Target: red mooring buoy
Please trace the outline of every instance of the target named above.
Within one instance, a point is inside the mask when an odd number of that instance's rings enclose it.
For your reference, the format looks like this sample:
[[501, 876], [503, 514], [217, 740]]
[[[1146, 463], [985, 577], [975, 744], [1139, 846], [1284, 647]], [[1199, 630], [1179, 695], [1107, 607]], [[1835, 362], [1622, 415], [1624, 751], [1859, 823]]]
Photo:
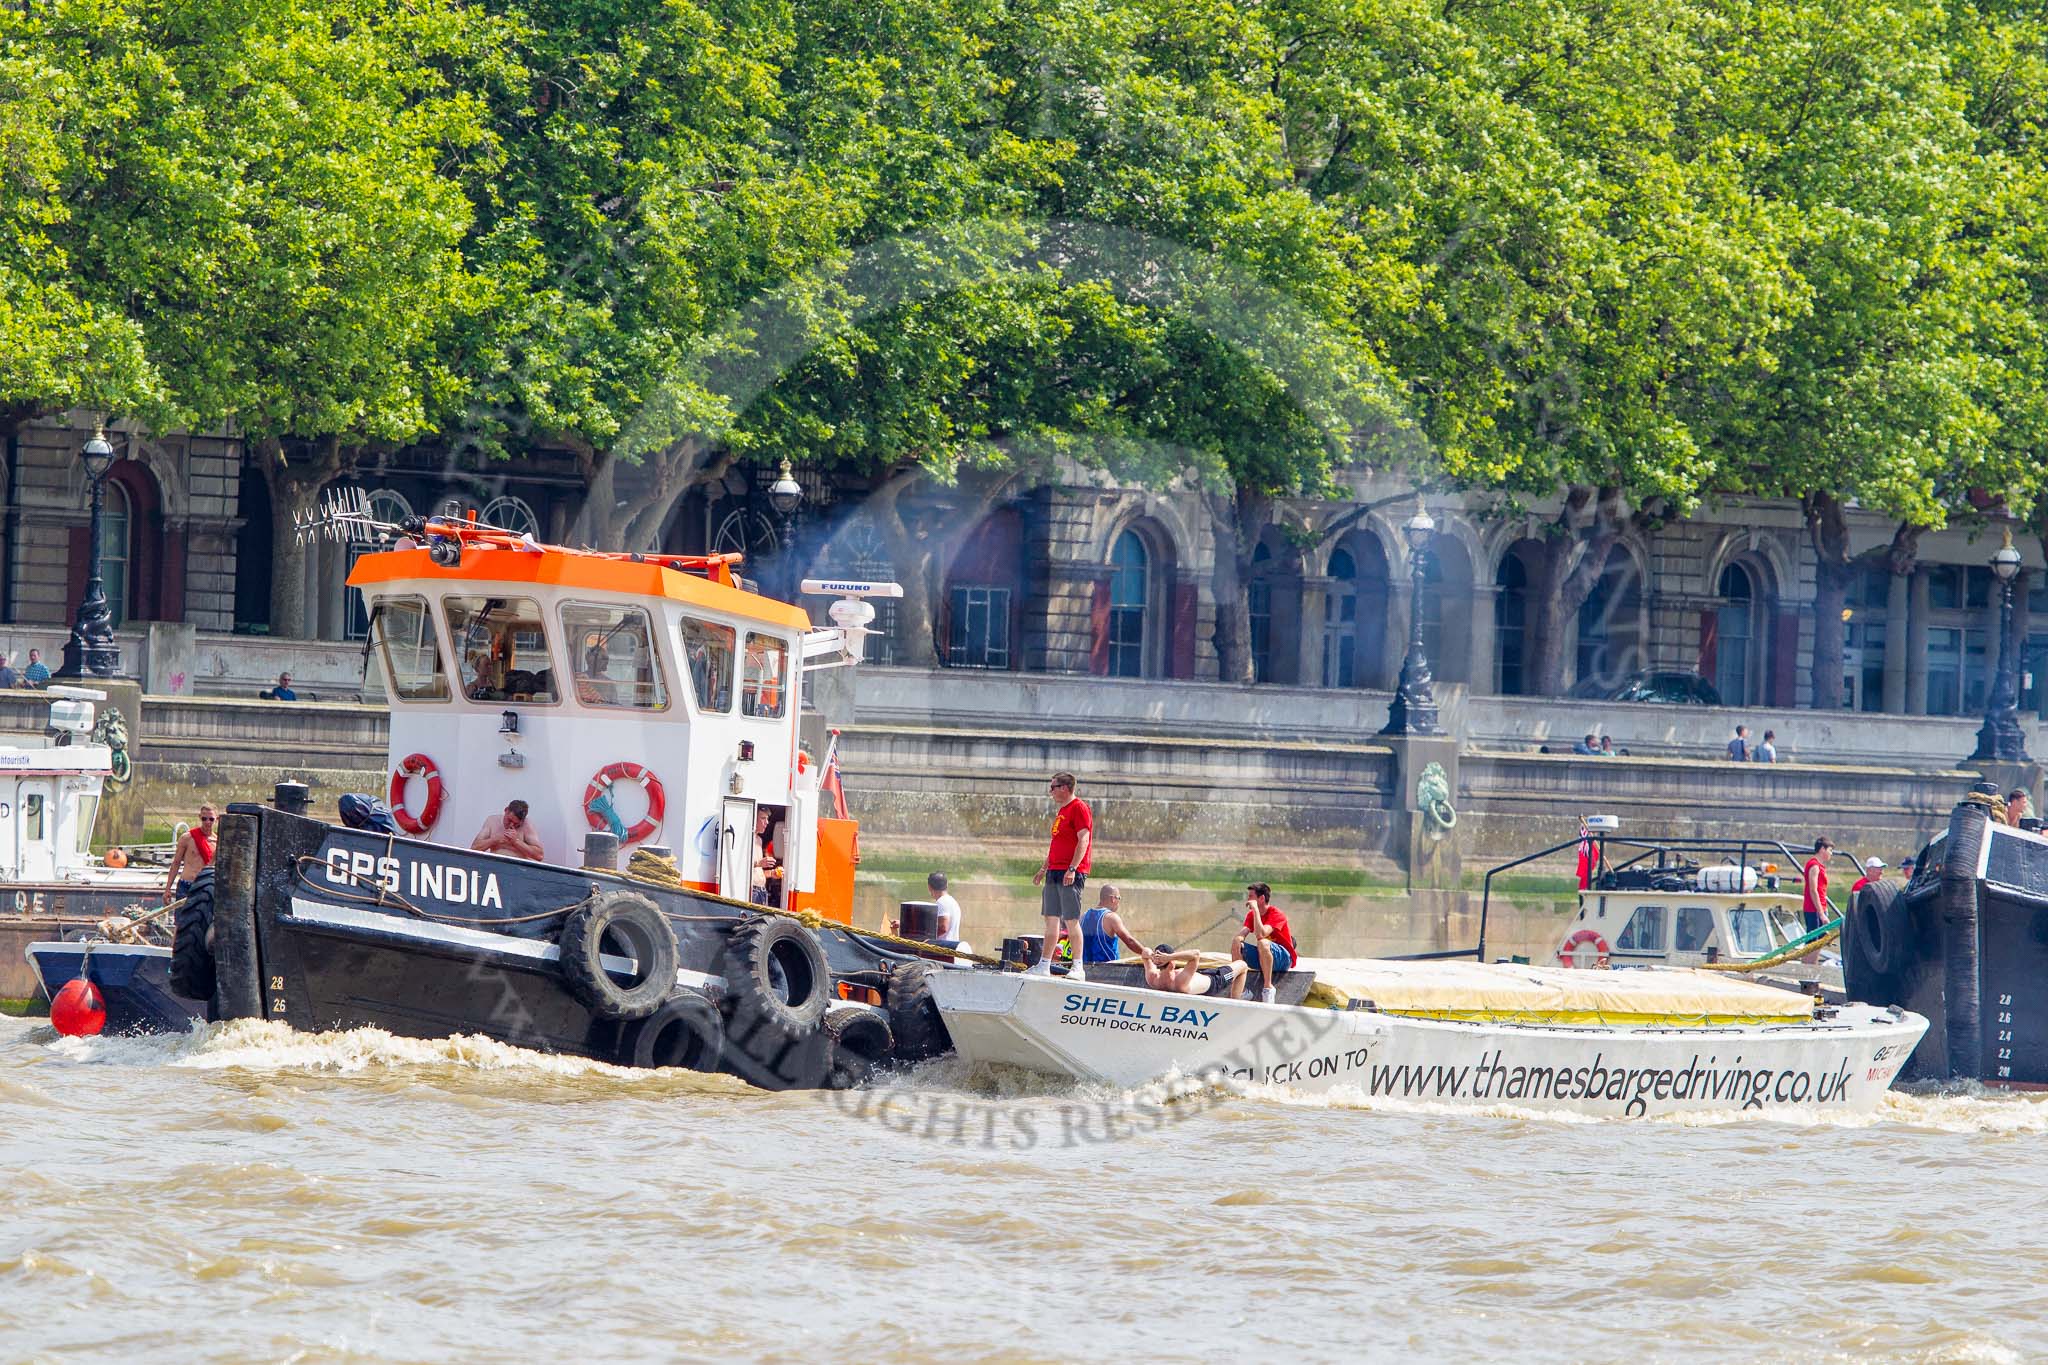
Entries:
[[78, 977], [62, 986], [51, 1002], [50, 1020], [59, 1033], [68, 1036], [89, 1036], [99, 1034], [104, 1028], [107, 1016], [104, 1003], [97, 989], [87, 980]]

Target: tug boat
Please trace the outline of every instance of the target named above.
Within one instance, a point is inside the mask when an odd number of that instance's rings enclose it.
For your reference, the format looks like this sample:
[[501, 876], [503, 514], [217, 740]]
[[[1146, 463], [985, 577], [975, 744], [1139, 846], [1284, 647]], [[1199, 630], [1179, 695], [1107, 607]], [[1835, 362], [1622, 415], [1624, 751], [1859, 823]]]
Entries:
[[1722, 1111], [1867, 1112], [1875, 1107], [1927, 1028], [1927, 1020], [1900, 1008], [1821, 1005], [1812, 998], [1699, 970], [1645, 968], [1596, 972], [1508, 963], [1393, 960], [1305, 961], [1276, 980], [1275, 1003], [1191, 996], [1146, 989], [1137, 964], [1090, 965], [1084, 985], [1047, 976], [974, 970], [934, 972], [930, 986], [957, 1053], [966, 1060], [1127, 1087], [1176, 1079], [1355, 1095], [1365, 1100], [1476, 1109], [1517, 1108], [1623, 1119]]
[[1861, 893], [1849, 910], [1843, 935], [1847, 988], [1856, 998], [1891, 1004], [1922, 1013], [1933, 1022], [1925, 1045], [1914, 1055], [1907, 1080], [1967, 1081], [2020, 1090], [2048, 1089], [2048, 842], [2034, 820], [2008, 825], [1995, 786], [1982, 782], [1953, 808], [1948, 827], [1919, 853], [1910, 883], [1879, 882]]
[[[799, 731], [806, 675], [860, 662], [874, 597], [900, 595], [896, 584], [812, 580], [803, 592], [832, 598], [831, 625], [815, 629], [803, 609], [759, 594], [736, 575], [740, 557], [612, 554], [552, 546], [457, 514], [375, 523], [362, 502], [331, 502], [302, 530], [382, 546], [358, 559], [349, 578], [369, 606], [368, 689], [381, 688], [391, 708], [388, 803], [398, 834], [332, 824], [309, 813], [304, 788], [281, 783], [273, 805], [231, 804], [220, 822], [215, 867], [179, 913], [171, 985], [222, 1019], [260, 1017], [309, 1032], [374, 1026], [417, 1038], [476, 1033], [514, 1044], [633, 1065], [725, 1070], [768, 1088], [854, 1084], [882, 1059], [928, 1056], [945, 1046], [921, 961], [851, 926], [856, 824], [823, 802], [833, 758], [815, 762]], [[513, 801], [526, 803], [521, 827], [507, 821]]]

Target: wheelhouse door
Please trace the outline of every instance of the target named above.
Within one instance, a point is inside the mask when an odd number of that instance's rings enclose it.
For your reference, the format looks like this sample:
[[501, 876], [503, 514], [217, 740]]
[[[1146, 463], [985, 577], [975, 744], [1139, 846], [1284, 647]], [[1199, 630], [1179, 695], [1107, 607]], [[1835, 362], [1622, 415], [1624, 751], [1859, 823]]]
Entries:
[[744, 901], [751, 899], [756, 801], [749, 798], [727, 796], [723, 801], [721, 812], [718, 869], [719, 893], [729, 898]]
[[47, 881], [55, 878], [53, 784], [47, 780], [25, 780], [18, 783], [15, 825], [17, 875], [24, 881]]

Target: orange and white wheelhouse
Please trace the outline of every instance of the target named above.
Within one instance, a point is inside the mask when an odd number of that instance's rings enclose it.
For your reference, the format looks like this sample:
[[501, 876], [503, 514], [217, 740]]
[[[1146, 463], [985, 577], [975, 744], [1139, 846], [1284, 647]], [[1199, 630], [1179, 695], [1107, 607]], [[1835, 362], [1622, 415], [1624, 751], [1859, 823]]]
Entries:
[[437, 556], [420, 547], [363, 555], [348, 579], [369, 599], [372, 667], [390, 702], [392, 756], [431, 755], [440, 797], [428, 837], [465, 846], [489, 817], [521, 798], [550, 863], [578, 864], [586, 831], [611, 826], [605, 808], [627, 832], [626, 843], [668, 846], [686, 882], [745, 899], [756, 807], [768, 808], [791, 902], [843, 919], [850, 912], [851, 869], [827, 868], [820, 902], [817, 765], [799, 766], [799, 717], [805, 661], [848, 662], [859, 657], [859, 641], [838, 625], [815, 630], [803, 609], [747, 591], [731, 574], [732, 559], [606, 555], [540, 546], [500, 533], [473, 534], [456, 522], [461, 554]]

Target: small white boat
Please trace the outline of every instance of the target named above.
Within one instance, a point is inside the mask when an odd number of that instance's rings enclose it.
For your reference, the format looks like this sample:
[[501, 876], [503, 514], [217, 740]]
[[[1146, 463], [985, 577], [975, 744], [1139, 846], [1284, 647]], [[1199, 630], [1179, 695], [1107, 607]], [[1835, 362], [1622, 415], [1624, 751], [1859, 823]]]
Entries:
[[1704, 971], [1651, 969], [1594, 972], [1499, 963], [1307, 960], [1284, 978], [1277, 1004], [1169, 993], [1131, 983], [1137, 964], [1090, 967], [1088, 983], [998, 970], [934, 971], [929, 984], [957, 1052], [963, 1059], [1132, 1087], [1175, 1075], [1310, 1091], [1341, 1091], [1372, 1099], [1483, 1109], [1514, 1107], [1628, 1118], [1730, 1110], [1867, 1111], [1874, 1108], [1928, 1027], [1925, 1018], [1902, 1010], [1867, 1006], [1816, 1007], [1812, 998]]

